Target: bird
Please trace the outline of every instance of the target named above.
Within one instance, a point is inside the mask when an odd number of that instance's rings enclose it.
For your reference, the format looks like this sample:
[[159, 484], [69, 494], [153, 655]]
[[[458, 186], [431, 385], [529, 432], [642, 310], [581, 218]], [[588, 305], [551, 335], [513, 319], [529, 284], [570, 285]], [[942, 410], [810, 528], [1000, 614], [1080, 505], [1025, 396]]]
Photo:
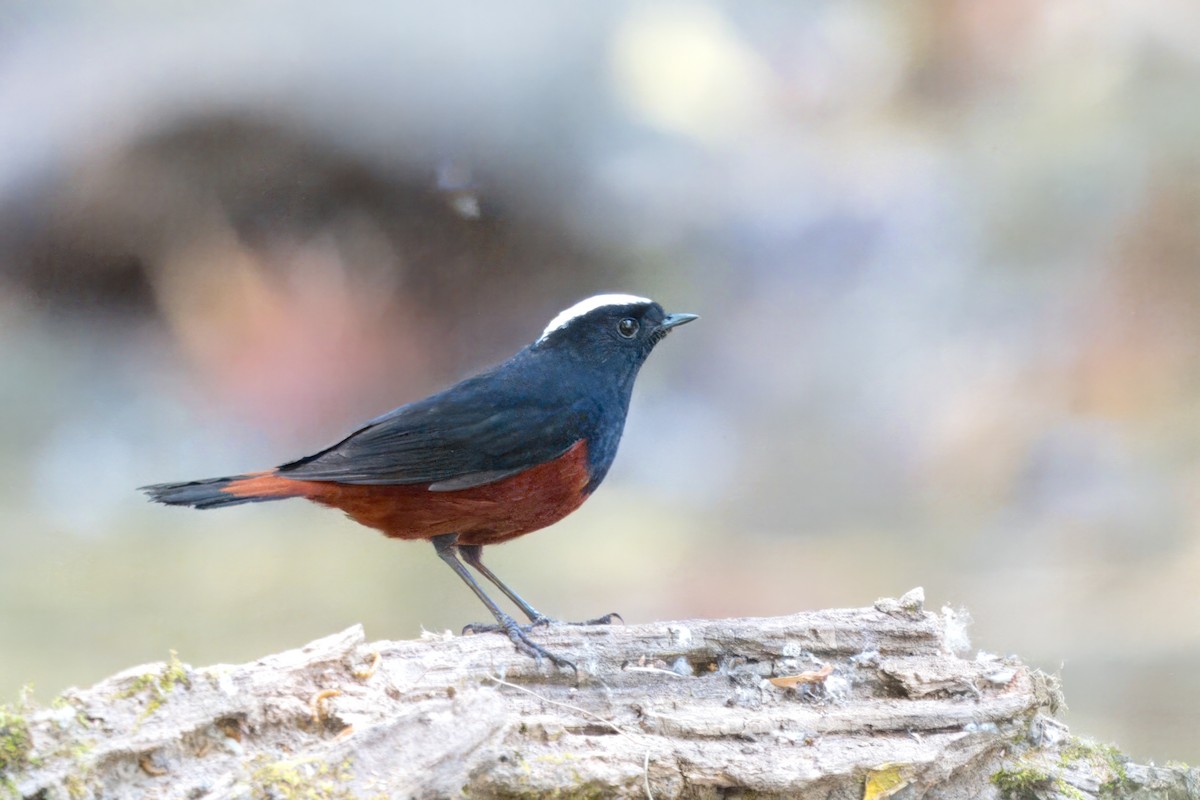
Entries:
[[[426, 398], [399, 407], [373, 419], [328, 448], [271, 469], [223, 477], [138, 487], [153, 501], [168, 505], [207, 509], [299, 497], [341, 511], [354, 520], [395, 539], [431, 541], [437, 554], [489, 609], [496, 623], [467, 625], [463, 632], [503, 631], [519, 651], [536, 659], [546, 658], [559, 667], [576, 669], [574, 663], [531, 640], [533, 628], [559, 622], [542, 614], [494, 574], [482, 561], [482, 549], [545, 528], [578, 509], [603, 481], [613, 463], [621, 439], [636, 376], [652, 350], [672, 329], [699, 318], [691, 313], [666, 313], [658, 302], [630, 294], [600, 294], [579, 301], [552, 318], [537, 339], [504, 362]], [[486, 593], [463, 562], [492, 584], [530, 620], [521, 626]], [[620, 615], [610, 614], [578, 624], [609, 624]]]

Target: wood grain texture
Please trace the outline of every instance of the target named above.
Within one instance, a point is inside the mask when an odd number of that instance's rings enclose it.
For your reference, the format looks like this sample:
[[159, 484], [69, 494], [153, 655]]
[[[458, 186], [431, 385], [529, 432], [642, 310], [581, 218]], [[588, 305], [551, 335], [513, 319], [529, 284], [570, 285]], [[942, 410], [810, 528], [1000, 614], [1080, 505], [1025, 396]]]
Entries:
[[[765, 619], [694, 620], [637, 625], [538, 629], [535, 640], [558, 652], [571, 653], [581, 666], [581, 678], [517, 654], [502, 636], [428, 635], [417, 641], [367, 643], [359, 626], [250, 664], [193, 668], [180, 664], [151, 664], [126, 671], [86, 690], [69, 691], [54, 707], [28, 713], [36, 764], [9, 778], [20, 797], [190, 798], [305, 797], [622, 797], [957, 798], [1002, 796], [996, 776], [1034, 776], [1048, 798], [1069, 784], [1083, 797], [1099, 796], [1115, 777], [1116, 766], [1088, 750], [1062, 756], [1078, 743], [1051, 716], [1060, 698], [1054, 681], [1014, 660], [967, 652], [959, 614], [927, 612], [914, 593], [867, 608], [810, 612]], [[1122, 781], [1158, 781], [1161, 786], [1200, 785], [1200, 771], [1122, 765]], [[827, 676], [792, 688], [778, 688], [768, 679], [816, 671]]]

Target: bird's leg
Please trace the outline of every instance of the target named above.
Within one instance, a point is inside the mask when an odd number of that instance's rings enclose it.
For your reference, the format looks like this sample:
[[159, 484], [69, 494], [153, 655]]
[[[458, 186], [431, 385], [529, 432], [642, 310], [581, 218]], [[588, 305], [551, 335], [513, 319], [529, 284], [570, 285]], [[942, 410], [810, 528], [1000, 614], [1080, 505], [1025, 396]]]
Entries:
[[[551, 624], [560, 624], [561, 621], [546, 616], [535, 609], [494, 574], [481, 560], [482, 545], [458, 545], [458, 550], [464, 561], [476, 570], [506, 595], [529, 619], [532, 627]], [[573, 625], [592, 625], [611, 624], [614, 619], [624, 621], [619, 614], [614, 612], [597, 618], [581, 622], [565, 623]], [[481, 632], [491, 626], [472, 629]]]
[[499, 630], [505, 632], [519, 651], [536, 659], [544, 657], [559, 667], [568, 667], [577, 672], [577, 667], [571, 662], [546, 650], [529, 639], [526, 632], [518, 625], [514, 619], [499, 608], [496, 604], [481, 588], [459, 560], [456, 554], [457, 534], [445, 534], [431, 538], [437, 554], [464, 581], [491, 612], [497, 621]]
[[472, 567], [498, 588], [516, 605], [520, 608], [534, 626], [543, 625], [556, 621], [540, 613], [495, 575], [481, 560], [482, 545], [458, 545], [458, 551], [464, 561]]

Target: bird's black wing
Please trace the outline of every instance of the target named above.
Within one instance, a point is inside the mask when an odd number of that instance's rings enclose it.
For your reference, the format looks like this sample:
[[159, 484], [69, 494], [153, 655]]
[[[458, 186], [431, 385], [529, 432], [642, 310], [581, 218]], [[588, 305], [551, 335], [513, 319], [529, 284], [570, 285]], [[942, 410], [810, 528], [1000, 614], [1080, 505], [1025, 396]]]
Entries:
[[450, 491], [488, 484], [559, 457], [585, 436], [591, 414], [584, 399], [574, 402], [563, 394], [562, 387], [538, 387], [510, 380], [497, 380], [494, 374], [484, 373], [442, 393], [385, 414], [326, 450], [279, 467], [280, 475], [295, 479], [369, 485], [431, 484], [432, 491]]

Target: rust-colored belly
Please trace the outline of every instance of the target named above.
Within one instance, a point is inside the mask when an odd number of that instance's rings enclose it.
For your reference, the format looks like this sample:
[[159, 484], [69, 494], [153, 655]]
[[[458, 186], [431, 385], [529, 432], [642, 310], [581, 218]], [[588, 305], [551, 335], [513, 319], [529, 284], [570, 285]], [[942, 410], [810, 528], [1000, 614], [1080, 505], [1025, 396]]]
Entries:
[[379, 530], [389, 537], [405, 539], [427, 539], [441, 534], [458, 533], [460, 544], [477, 545], [496, 544], [553, 524], [579, 507], [588, 496], [583, 492], [589, 481], [586, 442], [581, 440], [558, 458], [492, 484], [457, 491], [439, 492], [429, 491], [426, 484], [383, 486], [343, 484], [318, 481], [296, 481], [271, 473], [246, 478], [230, 485], [223, 491], [240, 496], [302, 496], [317, 503], [340, 509], [359, 523]]

